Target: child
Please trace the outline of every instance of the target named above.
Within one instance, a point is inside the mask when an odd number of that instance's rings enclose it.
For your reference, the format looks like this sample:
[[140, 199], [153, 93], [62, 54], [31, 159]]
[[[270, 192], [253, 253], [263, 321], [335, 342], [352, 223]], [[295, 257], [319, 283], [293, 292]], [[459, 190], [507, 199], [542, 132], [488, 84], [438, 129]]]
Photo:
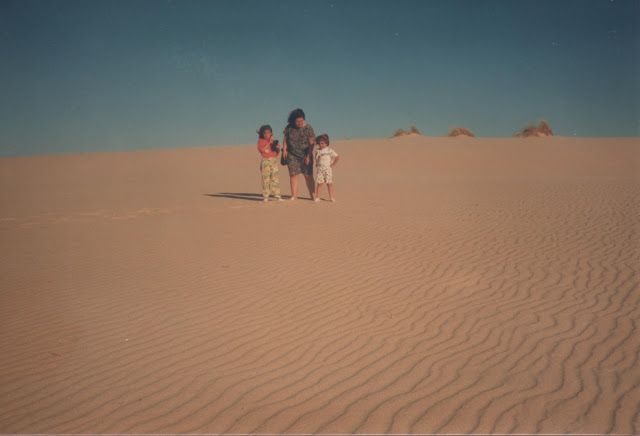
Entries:
[[277, 141], [273, 141], [271, 125], [262, 125], [258, 131], [259, 137], [257, 147], [262, 157], [260, 168], [262, 176], [262, 189], [263, 201], [267, 203], [270, 194], [274, 196], [278, 201], [282, 201], [279, 182], [278, 171], [278, 163], [277, 158], [280, 148]]
[[323, 134], [315, 138], [319, 148], [314, 151], [314, 159], [316, 170], [316, 180], [314, 201], [319, 201], [320, 186], [326, 182], [328, 191], [330, 197], [330, 201], [335, 202], [332, 177], [332, 167], [339, 161], [339, 156], [333, 149], [329, 147], [329, 138], [327, 134]]

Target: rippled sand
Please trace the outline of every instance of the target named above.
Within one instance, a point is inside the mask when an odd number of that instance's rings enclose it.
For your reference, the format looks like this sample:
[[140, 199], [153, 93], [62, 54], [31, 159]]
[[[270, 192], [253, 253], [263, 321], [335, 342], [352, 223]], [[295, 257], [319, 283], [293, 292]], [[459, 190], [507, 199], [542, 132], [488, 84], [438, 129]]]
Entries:
[[[257, 154], [253, 146], [0, 159], [0, 241], [4, 252], [0, 272], [0, 432], [57, 433], [493, 433], [640, 433], [640, 139], [464, 139], [409, 137], [395, 139], [336, 141], [342, 159], [335, 170], [336, 203], [307, 201], [261, 203]], [[282, 169], [282, 186], [288, 195], [287, 171]]]

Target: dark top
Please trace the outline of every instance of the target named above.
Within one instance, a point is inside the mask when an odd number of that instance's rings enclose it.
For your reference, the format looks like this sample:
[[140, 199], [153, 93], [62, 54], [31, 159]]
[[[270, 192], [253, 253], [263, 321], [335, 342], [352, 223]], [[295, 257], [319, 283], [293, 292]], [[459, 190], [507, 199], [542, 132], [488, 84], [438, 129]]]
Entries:
[[285, 134], [287, 145], [287, 151], [296, 157], [301, 158], [305, 157], [309, 150], [310, 142], [310, 138], [315, 138], [315, 134], [313, 128], [307, 124], [302, 128], [286, 126], [285, 130]]

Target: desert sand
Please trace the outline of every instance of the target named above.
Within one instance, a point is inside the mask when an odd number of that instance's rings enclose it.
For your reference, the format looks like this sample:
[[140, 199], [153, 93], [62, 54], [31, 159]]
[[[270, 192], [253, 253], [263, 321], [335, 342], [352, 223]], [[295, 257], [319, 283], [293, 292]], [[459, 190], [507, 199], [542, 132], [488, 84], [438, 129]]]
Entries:
[[[0, 241], [4, 252], [0, 274], [0, 433], [640, 433], [640, 140], [636, 138], [433, 138], [413, 135], [401, 138], [333, 141], [342, 159], [334, 171], [337, 202], [260, 202], [259, 156], [254, 146], [201, 148], [0, 158]], [[289, 194], [287, 171], [281, 168], [283, 192]]]

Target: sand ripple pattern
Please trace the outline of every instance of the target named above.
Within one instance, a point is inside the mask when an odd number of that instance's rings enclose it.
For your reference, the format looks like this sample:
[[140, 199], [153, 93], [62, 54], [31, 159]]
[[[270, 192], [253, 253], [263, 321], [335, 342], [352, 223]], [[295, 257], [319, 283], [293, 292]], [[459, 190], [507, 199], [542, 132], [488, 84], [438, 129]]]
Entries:
[[[74, 227], [35, 226], [14, 232], [9, 221], [2, 221], [0, 236], [14, 248], [14, 255], [2, 264], [0, 392], [0, 433], [23, 433], [640, 433], [640, 184], [633, 178], [545, 180], [442, 180], [417, 185], [411, 197], [362, 195], [355, 180], [344, 176], [342, 196], [337, 204], [247, 204], [238, 210], [238, 200], [203, 197], [177, 214], [171, 207], [153, 209], [154, 220], [79, 220]], [[394, 190], [406, 189], [400, 177]], [[288, 231], [277, 230], [285, 218]]]

